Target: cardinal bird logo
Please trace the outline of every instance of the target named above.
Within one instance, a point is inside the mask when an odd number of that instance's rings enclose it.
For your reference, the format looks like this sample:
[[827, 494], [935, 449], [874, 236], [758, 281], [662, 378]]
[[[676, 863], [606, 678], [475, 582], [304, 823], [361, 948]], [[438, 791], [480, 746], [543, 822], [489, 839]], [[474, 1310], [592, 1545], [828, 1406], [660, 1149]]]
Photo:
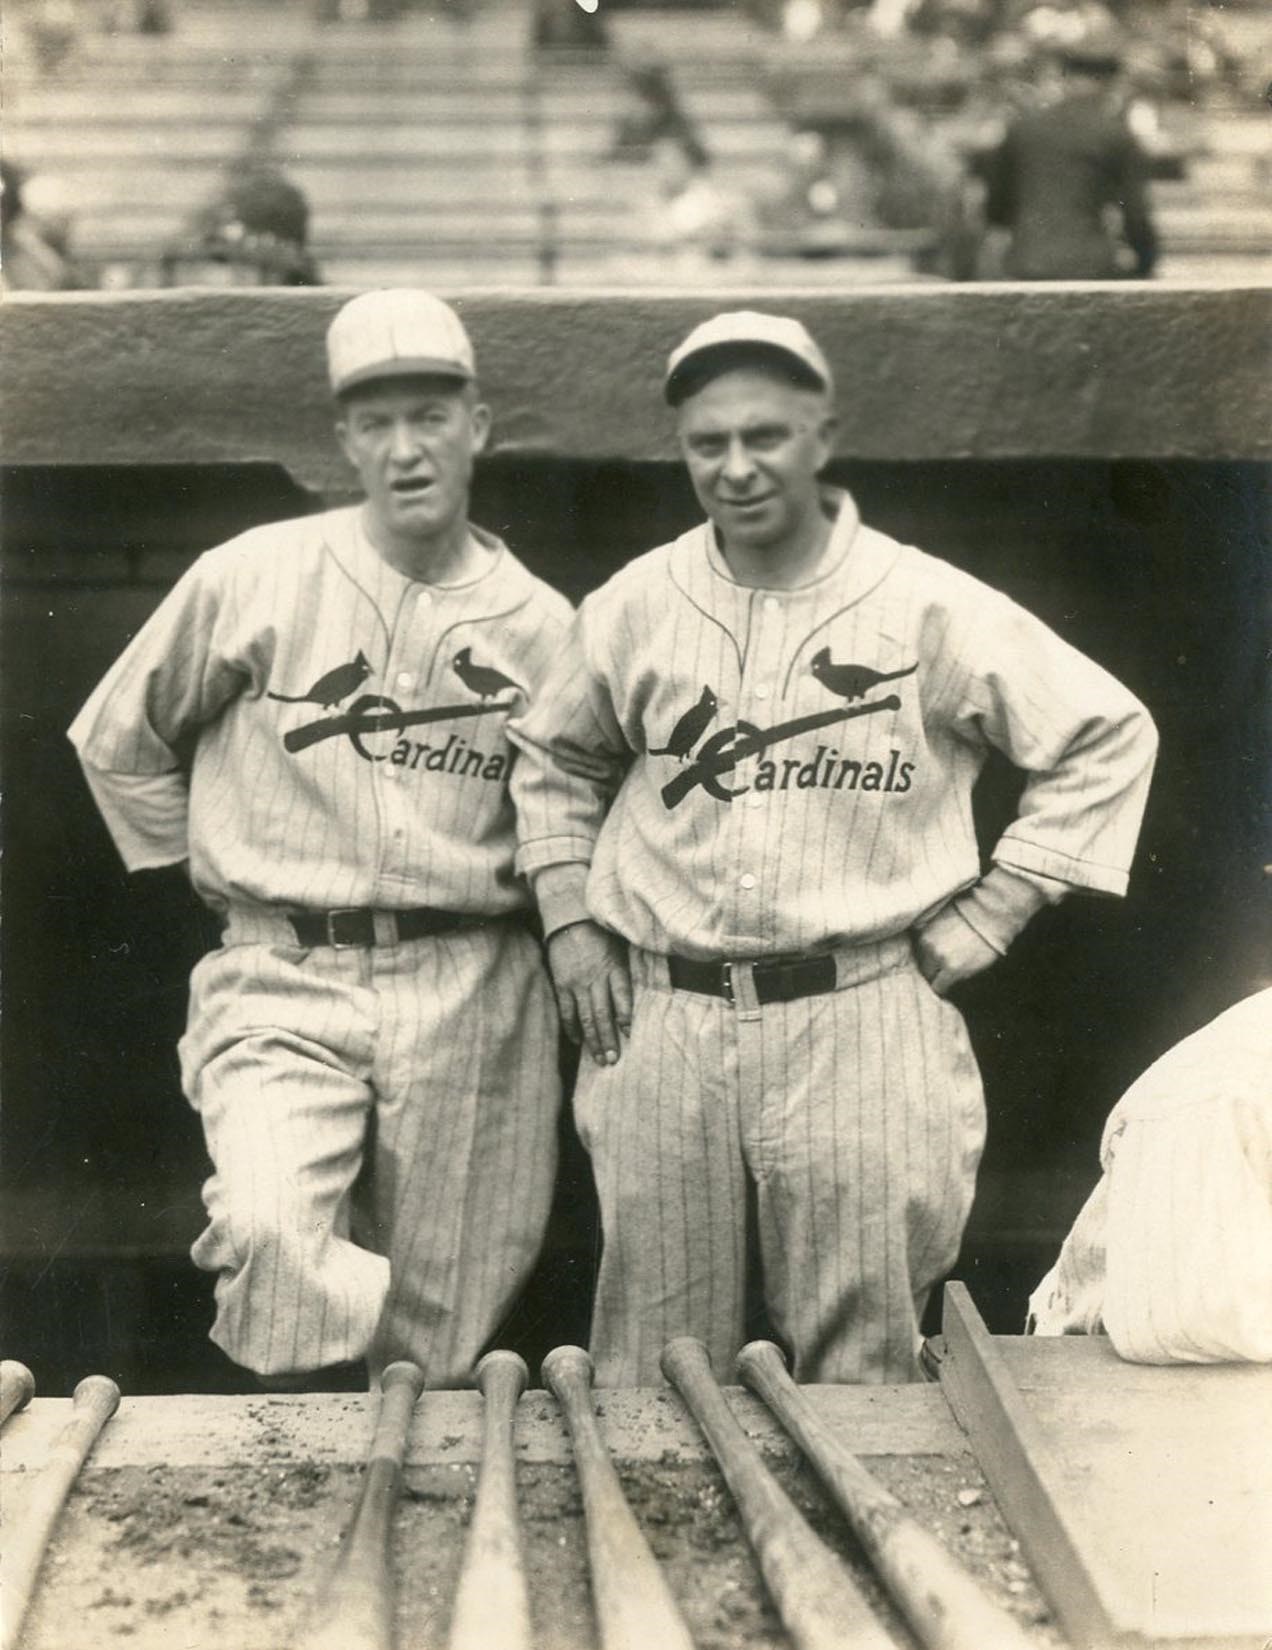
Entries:
[[694, 705], [680, 716], [673, 728], [666, 744], [662, 747], [649, 750], [651, 755], [670, 754], [683, 761], [689, 754], [712, 720], [718, 708], [718, 698], [708, 684]]
[[318, 678], [306, 693], [292, 696], [273, 692], [266, 693], [269, 699], [285, 703], [313, 703], [325, 710], [334, 708], [366, 680], [371, 672], [371, 664], [360, 649], [355, 659], [332, 669]]
[[832, 661], [829, 648], [823, 647], [813, 657], [810, 664], [811, 674], [831, 692], [849, 701], [862, 698], [880, 683], [900, 679], [917, 671], [917, 661], [909, 667], [891, 672], [880, 672], [864, 665], [852, 664], [837, 664]]
[[456, 654], [452, 663], [454, 671], [464, 686], [484, 700], [510, 688], [525, 697], [525, 693], [519, 684], [497, 669], [479, 664], [472, 659], [471, 648], [465, 647]]

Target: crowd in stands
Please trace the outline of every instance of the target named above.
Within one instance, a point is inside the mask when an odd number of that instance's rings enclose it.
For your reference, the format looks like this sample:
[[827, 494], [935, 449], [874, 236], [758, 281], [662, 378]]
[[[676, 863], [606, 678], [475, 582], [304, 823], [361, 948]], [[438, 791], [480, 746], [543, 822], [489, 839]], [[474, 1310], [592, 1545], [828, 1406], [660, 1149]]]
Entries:
[[[950, 279], [1149, 277], [1159, 257], [1148, 179], [1180, 175], [1186, 163], [1162, 117], [1174, 102], [1203, 108], [1209, 98], [1249, 96], [1247, 71], [1194, 0], [762, 0], [739, 0], [774, 47], [762, 76], [789, 137], [768, 184], [741, 186], [720, 170], [677, 85], [677, 64], [647, 51], [623, 55], [611, 49], [604, 7], [587, 11], [575, 0], [535, 0], [529, 38], [541, 53], [602, 54], [622, 84], [625, 104], [596, 169], [638, 169], [645, 202], [614, 259], [616, 277], [633, 274], [632, 254], [662, 279], [742, 273], [761, 281], [770, 260], [845, 260], [861, 248], [863, 234], [890, 233], [908, 252], [915, 276]], [[141, 284], [317, 284], [322, 277], [308, 247], [309, 211], [303, 193], [277, 169], [252, 165], [233, 174], [213, 201], [192, 202], [187, 230], [153, 259]], [[63, 288], [89, 282], [71, 252], [72, 221], [58, 206], [56, 180], [23, 175], [6, 168], [6, 285]], [[54, 74], [76, 27], [162, 32], [173, 28], [173, 8], [161, 0], [39, 0], [25, 15], [37, 62]], [[321, 22], [393, 20], [411, 7], [412, 0], [311, 0]], [[461, 21], [480, 0], [450, 0], [451, 14]]]

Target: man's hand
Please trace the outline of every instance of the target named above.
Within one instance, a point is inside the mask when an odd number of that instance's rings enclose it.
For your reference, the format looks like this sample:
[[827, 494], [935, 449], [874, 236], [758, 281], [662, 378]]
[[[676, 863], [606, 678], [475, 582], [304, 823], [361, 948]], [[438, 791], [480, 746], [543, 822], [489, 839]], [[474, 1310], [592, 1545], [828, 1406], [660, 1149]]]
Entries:
[[550, 935], [547, 948], [549, 965], [565, 1030], [574, 1041], [581, 1041], [599, 1065], [616, 1064], [620, 1053], [620, 1033], [630, 1030], [633, 1002], [626, 942], [593, 922], [586, 921], [572, 924]]
[[954, 986], [991, 966], [1000, 954], [983, 939], [954, 906], [947, 906], [922, 928], [915, 931], [913, 941], [915, 955], [920, 971], [937, 994], [943, 996]]

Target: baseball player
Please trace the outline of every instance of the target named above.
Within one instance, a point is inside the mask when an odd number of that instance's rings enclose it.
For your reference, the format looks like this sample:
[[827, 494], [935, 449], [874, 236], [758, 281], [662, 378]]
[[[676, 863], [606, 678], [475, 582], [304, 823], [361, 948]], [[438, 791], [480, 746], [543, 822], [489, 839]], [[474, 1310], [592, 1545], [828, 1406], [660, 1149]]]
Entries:
[[1118, 1354], [1130, 1361], [1157, 1364], [1243, 1361], [1272, 1363], [1272, 984], [1265, 984], [1165, 1052], [1130, 1087], [1108, 1116], [1101, 1141], [1101, 1176], [1065, 1239], [1056, 1262], [1030, 1297], [1030, 1327], [1040, 1335], [1106, 1332]]
[[567, 628], [569, 605], [527, 571], [500, 541], [466, 520], [472, 464], [487, 442], [490, 414], [478, 395], [472, 346], [455, 312], [426, 292], [367, 292], [340, 309], [326, 339], [339, 440], [367, 495], [362, 505], [258, 528], [204, 554], [174, 588], [90, 698], [71, 728], [91, 789], [130, 869], [187, 861], [194, 887], [224, 922], [223, 945], [196, 966], [181, 1059], [185, 1092], [201, 1117], [214, 1170], [203, 1191], [210, 1222], [192, 1250], [196, 1264], [217, 1274], [214, 1341], [273, 1386], [331, 1385], [361, 1360], [416, 1359], [433, 1386], [463, 1381], [537, 1255], [553, 1186], [559, 1094], [556, 1005], [528, 919], [529, 891], [515, 874], [506, 718], [532, 696]]
[[[631, 563], [585, 601], [536, 701], [513, 725], [520, 867], [534, 882], [564, 1021], [590, 1049], [574, 1101], [581, 1135], [594, 1161], [604, 1234], [592, 1336], [598, 1379], [613, 1384], [656, 1382], [660, 1347], [674, 1334], [698, 1334], [727, 1370], [743, 1333], [749, 1227], [755, 1232], [766, 1309], [803, 1382], [910, 1380], [925, 1294], [956, 1258], [985, 1133], [982, 1089], [962, 1019], [945, 992], [995, 961], [1035, 911], [1073, 889], [1123, 894], [1157, 744], [1149, 715], [1116, 681], [996, 590], [861, 523], [850, 496], [819, 484], [833, 432], [831, 372], [815, 340], [794, 320], [740, 311], [703, 323], [671, 355], [665, 386], [705, 523]], [[972, 827], [971, 789], [991, 746], [1026, 772], [1020, 809], [983, 871]]]

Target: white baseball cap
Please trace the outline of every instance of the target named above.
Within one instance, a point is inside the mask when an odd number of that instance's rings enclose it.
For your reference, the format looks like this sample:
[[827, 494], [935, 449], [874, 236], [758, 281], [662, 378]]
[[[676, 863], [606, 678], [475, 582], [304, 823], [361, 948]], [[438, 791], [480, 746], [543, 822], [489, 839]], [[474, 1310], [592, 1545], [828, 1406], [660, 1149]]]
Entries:
[[692, 366], [703, 367], [706, 356], [718, 352], [724, 362], [740, 351], [772, 352], [794, 366], [816, 386], [830, 392], [834, 382], [826, 358], [806, 328], [794, 319], [753, 311], [723, 312], [694, 328], [672, 352], [668, 361], [664, 386], [665, 399], [673, 406], [678, 405], [698, 376]]
[[470, 381], [476, 377], [473, 347], [462, 323], [452, 307], [424, 290], [414, 289], [381, 289], [364, 293], [347, 302], [338, 312], [327, 333], [327, 355], [331, 388], [338, 395], [361, 383], [388, 377], [434, 374]]

